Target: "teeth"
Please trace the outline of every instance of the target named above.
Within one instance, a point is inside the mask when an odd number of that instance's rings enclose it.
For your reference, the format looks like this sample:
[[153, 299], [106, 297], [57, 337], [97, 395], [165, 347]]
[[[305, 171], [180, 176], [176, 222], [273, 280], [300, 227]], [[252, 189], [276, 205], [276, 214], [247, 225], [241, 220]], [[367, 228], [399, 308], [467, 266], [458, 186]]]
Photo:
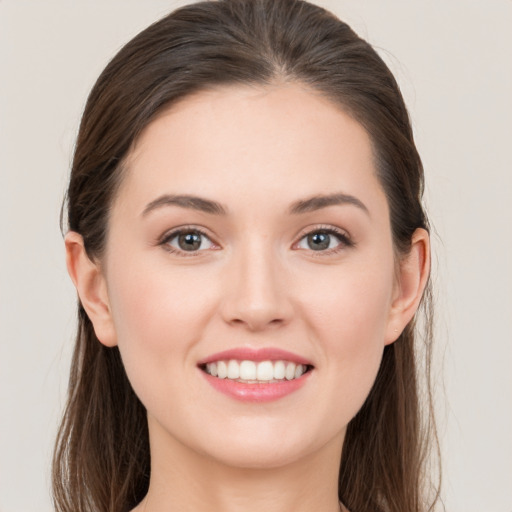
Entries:
[[[244, 380], [256, 380], [257, 370], [256, 363], [252, 361], [245, 360], [240, 363], [240, 378]], [[235, 364], [238, 364], [237, 361], [234, 361]]]
[[222, 379], [227, 378], [233, 380], [253, 382], [264, 382], [288, 380], [299, 378], [306, 372], [307, 368], [305, 365], [284, 361], [264, 361], [257, 363], [250, 360], [237, 361], [237, 360], [211, 362], [206, 365], [206, 372], [215, 377]]
[[238, 379], [240, 376], [240, 365], [236, 362], [238, 361], [231, 360], [228, 362], [227, 369], [227, 378], [232, 379]]
[[279, 380], [284, 379], [285, 375], [285, 371], [286, 367], [284, 362], [282, 361], [278, 361], [274, 363], [274, 378]]
[[269, 381], [274, 379], [274, 369], [273, 365], [271, 361], [260, 362], [257, 366], [257, 380], [264, 381]]
[[226, 378], [227, 376], [227, 366], [225, 362], [223, 361], [219, 361], [217, 364], [217, 377], [221, 379]]

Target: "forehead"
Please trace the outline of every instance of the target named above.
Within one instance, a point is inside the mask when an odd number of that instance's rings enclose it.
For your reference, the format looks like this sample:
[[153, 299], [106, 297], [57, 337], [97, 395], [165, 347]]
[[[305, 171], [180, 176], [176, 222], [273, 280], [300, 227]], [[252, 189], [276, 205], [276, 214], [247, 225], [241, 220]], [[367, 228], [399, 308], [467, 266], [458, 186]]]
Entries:
[[316, 193], [344, 192], [365, 197], [371, 191], [383, 194], [375, 172], [372, 144], [367, 133], [362, 126], [331, 101], [299, 84], [286, 84], [266, 87], [230, 86], [200, 92], [185, 98], [161, 113], [142, 133], [126, 161], [126, 171], [119, 195], [130, 195], [140, 209], [157, 196], [166, 193], [200, 194], [241, 206], [271, 197], [284, 203]]

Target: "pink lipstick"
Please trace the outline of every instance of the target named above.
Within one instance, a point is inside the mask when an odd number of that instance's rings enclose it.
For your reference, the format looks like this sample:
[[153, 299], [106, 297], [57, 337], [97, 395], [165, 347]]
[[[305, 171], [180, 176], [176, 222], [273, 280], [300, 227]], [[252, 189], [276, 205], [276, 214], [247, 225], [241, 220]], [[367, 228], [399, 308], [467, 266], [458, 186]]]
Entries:
[[245, 347], [232, 349], [213, 354], [198, 362], [198, 365], [202, 365], [211, 362], [222, 360], [250, 360], [258, 362], [268, 360], [272, 361], [283, 360], [294, 362], [294, 363], [312, 366], [312, 363], [308, 360], [298, 355], [291, 352], [271, 347], [256, 349]]
[[265, 402], [277, 400], [298, 390], [307, 382], [313, 369], [311, 362], [296, 354], [276, 348], [263, 348], [259, 349], [239, 348], [213, 354], [198, 363], [198, 367], [206, 380], [213, 388], [235, 399], [250, 402]]

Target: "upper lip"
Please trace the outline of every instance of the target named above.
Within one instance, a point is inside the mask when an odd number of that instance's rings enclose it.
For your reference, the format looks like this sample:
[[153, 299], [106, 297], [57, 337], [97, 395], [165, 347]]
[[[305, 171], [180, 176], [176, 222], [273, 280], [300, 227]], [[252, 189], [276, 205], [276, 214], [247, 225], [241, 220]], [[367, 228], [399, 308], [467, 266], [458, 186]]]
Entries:
[[299, 364], [313, 366], [311, 362], [303, 357], [291, 352], [277, 348], [271, 347], [258, 348], [258, 349], [247, 347], [241, 347], [218, 352], [208, 356], [198, 362], [199, 366], [218, 361], [225, 360], [249, 360], [258, 362], [267, 360], [274, 361], [283, 360]]

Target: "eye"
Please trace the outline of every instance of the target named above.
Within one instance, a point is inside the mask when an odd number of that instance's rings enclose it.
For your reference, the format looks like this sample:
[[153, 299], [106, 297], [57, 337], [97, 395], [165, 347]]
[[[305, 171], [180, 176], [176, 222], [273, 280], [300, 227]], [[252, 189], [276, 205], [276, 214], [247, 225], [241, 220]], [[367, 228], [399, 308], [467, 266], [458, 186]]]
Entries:
[[181, 253], [185, 252], [189, 253], [193, 253], [214, 248], [216, 247], [215, 245], [206, 234], [199, 230], [186, 228], [173, 231], [165, 236], [161, 242], [162, 245], [171, 252]]
[[302, 237], [296, 247], [299, 249], [304, 249], [319, 252], [321, 251], [330, 253], [335, 252], [345, 247], [349, 247], [354, 245], [347, 235], [332, 228], [322, 228], [308, 233]]

